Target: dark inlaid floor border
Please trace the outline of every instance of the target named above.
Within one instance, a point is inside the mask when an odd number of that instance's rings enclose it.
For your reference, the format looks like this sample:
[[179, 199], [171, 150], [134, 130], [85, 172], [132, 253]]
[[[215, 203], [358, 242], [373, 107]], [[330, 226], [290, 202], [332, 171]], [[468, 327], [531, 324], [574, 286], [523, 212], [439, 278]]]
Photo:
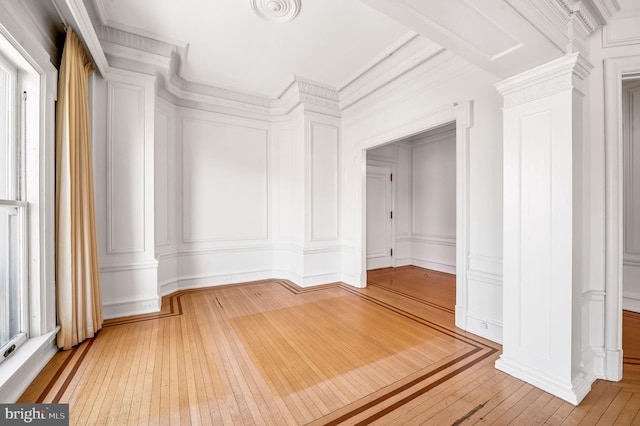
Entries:
[[[500, 346], [487, 343], [466, 333], [433, 322], [423, 317], [407, 311], [369, 294], [365, 294], [357, 288], [340, 283], [335, 283], [305, 288], [298, 286], [287, 280], [261, 280], [252, 282], [200, 288], [179, 291], [167, 296], [168, 300], [164, 303], [162, 312], [109, 320], [105, 321], [104, 327], [112, 327], [174, 317], [183, 315], [183, 309], [181, 300], [183, 296], [201, 293], [210, 293], [230, 288], [245, 287], [268, 284], [275, 284], [281, 286], [294, 294], [301, 294], [321, 291], [336, 288], [356, 296], [467, 344], [471, 346], [470, 350], [434, 369], [424, 368], [425, 373], [405, 383], [406, 378], [377, 391], [375, 397], [365, 397], [312, 422], [312, 424], [323, 424], [336, 425], [359, 416], [366, 417], [360, 424], [367, 424], [388, 414], [498, 352]], [[56, 384], [64, 371], [73, 360], [74, 364], [52, 402], [58, 403], [93, 345], [95, 337], [74, 348], [69, 356], [60, 366], [39, 397], [37, 402], [43, 402]], [[447, 308], [395, 290], [391, 292], [444, 310]], [[394, 397], [398, 398], [393, 403], [386, 405]]]

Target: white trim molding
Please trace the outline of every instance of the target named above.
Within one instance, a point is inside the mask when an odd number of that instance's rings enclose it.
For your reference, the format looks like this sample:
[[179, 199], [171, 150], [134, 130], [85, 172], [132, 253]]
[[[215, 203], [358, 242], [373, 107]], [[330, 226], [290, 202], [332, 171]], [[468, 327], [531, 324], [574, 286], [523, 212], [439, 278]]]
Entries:
[[622, 82], [626, 75], [637, 75], [640, 71], [640, 55], [620, 58], [605, 59], [604, 63], [605, 143], [606, 196], [605, 201], [606, 231], [605, 250], [605, 291], [607, 296], [605, 300], [605, 379], [617, 381], [622, 379], [622, 350], [623, 262], [624, 257], [623, 236], [623, 189], [623, 168], [622, 95]]

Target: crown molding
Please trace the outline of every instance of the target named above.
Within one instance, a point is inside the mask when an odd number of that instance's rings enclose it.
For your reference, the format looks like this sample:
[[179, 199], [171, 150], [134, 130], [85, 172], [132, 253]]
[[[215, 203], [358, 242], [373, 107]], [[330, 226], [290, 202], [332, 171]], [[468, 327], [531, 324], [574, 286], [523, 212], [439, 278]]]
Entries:
[[[180, 70], [188, 52], [186, 43], [174, 44], [166, 40], [155, 39], [147, 34], [138, 34], [122, 29], [94, 23], [96, 36], [101, 44], [101, 51], [112, 66], [158, 76], [158, 92], [181, 106], [247, 116], [260, 119], [275, 120], [279, 116], [289, 115], [298, 108], [340, 118], [342, 110], [353, 105], [445, 51], [442, 47], [412, 32], [408, 33], [375, 58], [347, 81], [340, 90], [334, 87], [299, 76], [293, 76], [277, 98], [270, 98], [246, 92], [193, 81], [181, 74]], [[93, 1], [100, 4], [100, 0]]]
[[99, 73], [104, 76], [109, 72], [109, 65], [89, 14], [82, 0], [51, 0], [65, 23], [72, 26], [87, 49]]
[[580, 93], [584, 93], [583, 82], [588, 76], [593, 66], [585, 57], [578, 53], [572, 53], [546, 64], [497, 83], [495, 87], [504, 96], [504, 108], [508, 108], [560, 93], [567, 90], [577, 89]]
[[352, 79], [340, 90], [341, 99], [340, 104], [340, 109], [346, 109], [383, 87], [400, 78], [417, 67], [445, 51], [445, 49], [429, 40], [414, 33], [412, 37], [388, 53], [381, 59], [376, 61], [374, 65], [367, 68]]

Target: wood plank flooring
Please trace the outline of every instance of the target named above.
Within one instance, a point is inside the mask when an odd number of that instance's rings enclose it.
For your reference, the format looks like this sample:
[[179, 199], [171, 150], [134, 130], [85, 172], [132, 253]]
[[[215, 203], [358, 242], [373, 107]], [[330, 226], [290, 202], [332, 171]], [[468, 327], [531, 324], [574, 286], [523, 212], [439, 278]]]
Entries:
[[[21, 397], [19, 402], [69, 402], [72, 424], [214, 424], [244, 425], [431, 424], [640, 424], [640, 375], [633, 359], [640, 361], [640, 350], [626, 352], [625, 381], [618, 383], [598, 381], [580, 406], [575, 407], [493, 368], [501, 347], [454, 327], [455, 276], [413, 267], [370, 271], [367, 289], [357, 289], [337, 283], [304, 290], [282, 279], [183, 291], [164, 297], [161, 313], [107, 321], [97, 336], [70, 351], [60, 351]], [[625, 316], [625, 335], [634, 336], [634, 323]], [[640, 314], [635, 318], [640, 331]]]

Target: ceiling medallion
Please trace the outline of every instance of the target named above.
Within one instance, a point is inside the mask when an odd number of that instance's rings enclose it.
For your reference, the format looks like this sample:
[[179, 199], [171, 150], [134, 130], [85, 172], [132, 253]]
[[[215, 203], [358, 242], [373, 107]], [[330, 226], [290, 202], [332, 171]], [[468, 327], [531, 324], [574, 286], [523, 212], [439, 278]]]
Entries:
[[293, 20], [299, 12], [300, 8], [300, 0], [250, 0], [251, 7], [258, 16], [268, 21], [275, 22], [287, 22]]

